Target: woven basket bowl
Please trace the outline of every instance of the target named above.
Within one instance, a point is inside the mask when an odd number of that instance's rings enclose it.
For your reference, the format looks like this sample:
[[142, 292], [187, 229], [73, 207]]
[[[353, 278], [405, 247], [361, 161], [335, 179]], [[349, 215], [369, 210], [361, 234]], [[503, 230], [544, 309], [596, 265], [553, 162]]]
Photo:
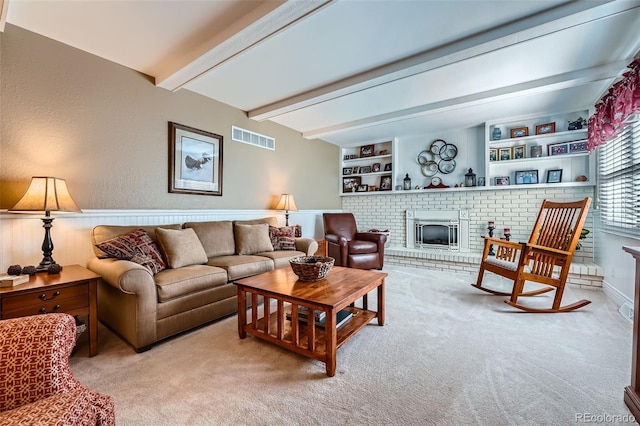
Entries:
[[317, 281], [323, 279], [329, 272], [334, 264], [335, 260], [334, 258], [322, 256], [301, 256], [290, 259], [290, 264], [293, 271], [299, 278], [302, 281]]

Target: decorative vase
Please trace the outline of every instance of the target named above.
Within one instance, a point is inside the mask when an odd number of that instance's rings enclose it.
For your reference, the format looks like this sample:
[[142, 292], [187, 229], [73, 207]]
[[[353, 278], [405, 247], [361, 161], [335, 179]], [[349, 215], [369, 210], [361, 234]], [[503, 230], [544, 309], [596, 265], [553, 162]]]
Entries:
[[492, 132], [492, 140], [500, 140], [501, 138], [501, 129], [495, 126]]
[[403, 181], [404, 183], [404, 190], [410, 190], [411, 188], [411, 178], [410, 178], [407, 173]]

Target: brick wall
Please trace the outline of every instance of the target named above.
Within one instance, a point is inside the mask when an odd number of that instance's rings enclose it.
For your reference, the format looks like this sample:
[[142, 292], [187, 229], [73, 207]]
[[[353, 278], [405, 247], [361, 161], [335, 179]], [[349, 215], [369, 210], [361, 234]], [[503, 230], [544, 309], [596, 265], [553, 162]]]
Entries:
[[[543, 198], [559, 201], [574, 201], [589, 196], [594, 198], [594, 187], [575, 187], [481, 190], [458, 190], [454, 189], [434, 192], [426, 190], [420, 192], [352, 195], [342, 197], [342, 210], [354, 213], [360, 230], [376, 229], [389, 229], [391, 233], [391, 248], [395, 246], [405, 246], [405, 210], [427, 210], [466, 209], [470, 210], [470, 253], [481, 253], [483, 242], [481, 235], [487, 235], [487, 225], [489, 220], [494, 220], [496, 228], [493, 237], [502, 237], [503, 227], [511, 227], [512, 241], [527, 241]], [[593, 263], [593, 233], [581, 241], [583, 248], [575, 253], [574, 263]], [[593, 232], [593, 211], [590, 211], [585, 227]]]

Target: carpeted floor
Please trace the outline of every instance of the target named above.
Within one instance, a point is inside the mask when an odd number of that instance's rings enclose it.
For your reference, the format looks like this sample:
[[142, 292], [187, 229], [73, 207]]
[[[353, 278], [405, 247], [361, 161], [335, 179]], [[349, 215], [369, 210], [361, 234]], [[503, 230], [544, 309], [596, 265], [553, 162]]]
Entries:
[[[99, 330], [99, 356], [89, 358], [85, 334], [71, 360], [74, 373], [84, 385], [115, 397], [117, 425], [339, 425], [504, 425], [631, 424], [631, 416], [623, 401], [623, 390], [630, 382], [632, 326], [617, 313], [616, 307], [602, 292], [568, 288], [564, 298], [565, 304], [585, 297], [594, 303], [578, 311], [564, 314], [530, 314], [517, 311], [503, 303], [504, 298], [483, 293], [469, 286], [476, 276], [387, 266], [386, 303], [387, 314], [384, 328], [371, 323], [339, 350], [336, 377], [328, 378], [323, 364], [251, 337], [239, 340], [235, 315], [157, 344], [149, 351], [139, 354], [103, 326]], [[550, 306], [552, 295], [541, 295], [534, 302]], [[489, 279], [499, 285], [504, 283], [487, 273]]]

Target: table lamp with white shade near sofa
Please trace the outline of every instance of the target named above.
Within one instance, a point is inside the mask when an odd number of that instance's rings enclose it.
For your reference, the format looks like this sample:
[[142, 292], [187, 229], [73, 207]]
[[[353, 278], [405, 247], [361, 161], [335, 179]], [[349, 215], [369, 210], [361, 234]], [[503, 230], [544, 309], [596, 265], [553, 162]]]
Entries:
[[299, 211], [295, 203], [294, 196], [291, 194], [282, 194], [280, 199], [276, 207], [276, 210], [284, 210], [285, 212], [286, 223], [285, 226], [289, 226], [289, 221], [288, 223], [289, 215], [289, 211]]
[[39, 272], [48, 270], [49, 266], [56, 264], [52, 256], [54, 246], [51, 237], [50, 230], [54, 219], [51, 215], [51, 212], [82, 212], [73, 200], [68, 190], [65, 180], [61, 178], [36, 176], [31, 178], [31, 182], [27, 190], [17, 203], [8, 211], [13, 212], [44, 212], [46, 216], [42, 218], [45, 234], [42, 246], [43, 258], [39, 265], [35, 268]]

